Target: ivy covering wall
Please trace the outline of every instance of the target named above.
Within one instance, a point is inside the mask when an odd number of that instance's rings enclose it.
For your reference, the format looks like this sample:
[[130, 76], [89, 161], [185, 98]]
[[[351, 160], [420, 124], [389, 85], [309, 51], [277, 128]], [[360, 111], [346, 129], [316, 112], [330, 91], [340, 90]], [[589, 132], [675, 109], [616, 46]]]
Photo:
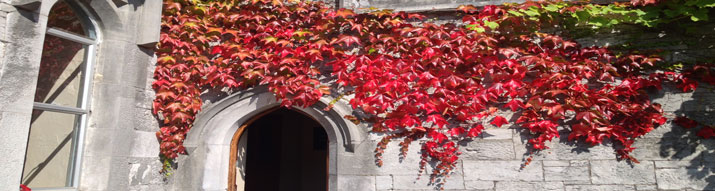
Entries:
[[[593, 4], [586, 2], [530, 2], [481, 7], [461, 6], [453, 14], [459, 14], [461, 21], [437, 24], [427, 21], [424, 15], [386, 10], [365, 10], [335, 9], [321, 2], [269, 0], [166, 0], [164, 6], [161, 41], [157, 51], [158, 59], [153, 87], [157, 92], [153, 111], [161, 121], [161, 129], [157, 134], [166, 166], [185, 150], [182, 143], [203, 103], [199, 95], [208, 90], [239, 90], [266, 85], [284, 107], [309, 107], [323, 97], [348, 100], [355, 113], [343, 117], [355, 123], [368, 123], [371, 131], [384, 135], [375, 150], [376, 165], [382, 165], [381, 156], [389, 142], [398, 141], [403, 154], [410, 149], [421, 149], [421, 170], [429, 163], [435, 164], [431, 177], [448, 176], [459, 160], [459, 142], [470, 141], [481, 134], [486, 125], [500, 127], [511, 124], [528, 132], [529, 149], [523, 165], [531, 163], [529, 155], [548, 149], [546, 143], [567, 132], [568, 140], [595, 145], [610, 141], [618, 158], [637, 163], [638, 159], [632, 156], [634, 142], [667, 121], [660, 104], [653, 103], [648, 93], [661, 90], [663, 86], [676, 85], [677, 91], [692, 92], [702, 83], [715, 85], [715, 68], [711, 57], [706, 56], [689, 59], [672, 59], [674, 53], [636, 41], [615, 46], [587, 46], [575, 40], [622, 26], [650, 29], [678, 23], [704, 23], [713, 17], [714, 0], [633, 1], [629, 3]], [[702, 125], [697, 135], [705, 138], [713, 137], [713, 124], [701, 124], [681, 115], [675, 122], [687, 128]], [[420, 139], [420, 148], [409, 148], [410, 143]], [[511, 120], [506, 118], [504, 112], [513, 112]]]

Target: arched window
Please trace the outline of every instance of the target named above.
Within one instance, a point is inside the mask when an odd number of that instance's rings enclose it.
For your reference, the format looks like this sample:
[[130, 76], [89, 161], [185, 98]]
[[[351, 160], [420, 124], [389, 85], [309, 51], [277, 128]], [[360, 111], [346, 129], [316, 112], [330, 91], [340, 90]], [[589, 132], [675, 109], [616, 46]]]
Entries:
[[76, 187], [78, 183], [80, 160], [79, 156], [82, 152], [82, 141], [89, 111], [89, 102], [93, 63], [97, 41], [97, 35], [93, 23], [77, 2], [70, 0], [58, 0], [48, 14], [46, 35], [45, 35], [32, 116], [22, 179], [22, 184], [35, 188]]

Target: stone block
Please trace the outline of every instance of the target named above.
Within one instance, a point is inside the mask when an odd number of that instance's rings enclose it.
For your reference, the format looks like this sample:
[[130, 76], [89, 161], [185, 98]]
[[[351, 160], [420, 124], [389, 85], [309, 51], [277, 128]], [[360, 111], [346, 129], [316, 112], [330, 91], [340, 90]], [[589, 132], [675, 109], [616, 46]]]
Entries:
[[514, 131], [513, 129], [501, 128], [488, 128], [490, 129], [486, 129], [482, 132], [481, 137], [484, 139], [495, 139], [499, 140], [502, 139], [511, 140], [513, 137]]
[[589, 165], [589, 161], [587, 160], [573, 160], [571, 161], [570, 162], [570, 166], [587, 166]]
[[[28, 59], [14, 58], [10, 58], [0, 62], [3, 66], [3, 70], [0, 71], [2, 78], [0, 78], [0, 111], [20, 113], [30, 113], [32, 109], [37, 79], [39, 67], [32, 64]], [[15, 56], [16, 57], [22, 57], [21, 54], [30, 54], [28, 53], [17, 53], [21, 55], [9, 55], [5, 57]], [[5, 47], [8, 48], [7, 54], [15, 54], [10, 49], [11, 47]]]
[[374, 150], [376, 146], [377, 142], [371, 141], [365, 141], [355, 146], [355, 151], [352, 153], [345, 153], [338, 158], [342, 161], [338, 163], [340, 171], [345, 174], [362, 175], [414, 175], [419, 172], [420, 151], [420, 147], [417, 141], [410, 144], [409, 150], [407, 156], [400, 156], [400, 147], [397, 141], [389, 143], [383, 154], [382, 167], [378, 167], [375, 163]]
[[159, 38], [161, 27], [161, 12], [155, 10], [161, 10], [162, 4], [160, 1], [145, 1], [141, 9], [141, 16], [138, 20], [137, 34], [136, 41], [137, 45], [152, 48], [159, 42]]
[[561, 182], [512, 182], [500, 181], [496, 183], [495, 191], [560, 191], [564, 190], [564, 184]]
[[635, 186], [633, 185], [566, 185], [564, 190], [567, 191], [635, 191]]
[[110, 177], [110, 172], [107, 167], [111, 167], [111, 157], [103, 156], [83, 156], [82, 169], [80, 177], [83, 183], [79, 185], [79, 190], [104, 190], [109, 189], [108, 186], [109, 185], [108, 181]]
[[156, 157], [151, 158], [129, 158], [129, 181], [130, 187], [134, 188], [147, 187], [146, 185], [163, 185], [167, 182], [164, 181], [164, 175], [160, 173], [162, 166], [161, 161]]
[[522, 169], [522, 161], [465, 161], [463, 164], [465, 174], [464, 179], [467, 180], [498, 180], [509, 181], [543, 181], [543, 176], [542, 163], [539, 161], [535, 161], [526, 166]]
[[[566, 140], [568, 136], [568, 132], [561, 132], [560, 134], [561, 138], [556, 138], [552, 141], [546, 142], [546, 146], [550, 148], [533, 155], [535, 160], [579, 160], [602, 159], [616, 159], [613, 148], [606, 143], [606, 145], [599, 145], [593, 146], [581, 142], [575, 143]], [[518, 158], [523, 158], [525, 154], [529, 153], [527, 142], [530, 135], [523, 132], [514, 136], [513, 139], [516, 156]]]
[[543, 164], [545, 167], [550, 166], [570, 166], [570, 165], [569, 161], [561, 161], [549, 160], [545, 160], [544, 159]]
[[681, 97], [680, 103], [683, 103], [679, 109], [683, 111], [706, 111], [710, 112], [715, 111], [715, 95], [709, 90], [705, 87], [699, 87], [695, 92], [683, 93], [673, 94], [680, 97]]
[[696, 169], [692, 168], [678, 168], [676, 169], [657, 169], [655, 173], [657, 181], [658, 189], [669, 190], [684, 190], [688, 189], [697, 190], [710, 190], [715, 189], [715, 174], [713, 173], [713, 169], [707, 168]]
[[[85, 149], [84, 156], [129, 156], [133, 148], [129, 147], [129, 145], [133, 145], [134, 138], [134, 134], [128, 130], [124, 129], [115, 129], [93, 128], [87, 128], [85, 136]], [[155, 157], [159, 155], [149, 156], [151, 157]], [[155, 135], [153, 139], [156, 141]], [[158, 142], [156, 146], [158, 150]]]
[[351, 176], [347, 175], [345, 176], [341, 176], [338, 180], [338, 190], [362, 191], [374, 191], [376, 190], [375, 185], [375, 177], [373, 176]]
[[467, 146], [460, 147], [462, 154], [460, 158], [467, 160], [499, 159], [515, 159], [515, 155], [513, 142], [510, 140], [488, 140], [478, 139], [467, 143]]
[[636, 190], [639, 191], [656, 191], [657, 189], [657, 185], [636, 185]]
[[696, 160], [702, 151], [707, 150], [706, 146], [696, 143], [697, 138], [691, 137], [683, 137], [663, 136], [665, 137], [653, 138], [644, 138], [636, 140], [634, 147], [638, 148], [631, 153], [634, 157], [640, 160], [668, 160], [672, 159], [683, 160]]
[[465, 189], [472, 190], [490, 190], [494, 189], [495, 185], [495, 182], [491, 181], [481, 181], [473, 180], [469, 180], [464, 182], [465, 186]]
[[28, 138], [30, 122], [31, 118], [30, 114], [26, 114], [11, 112], [0, 112], [0, 139], [0, 153], [3, 153], [3, 157], [0, 158], [0, 168], [4, 170], [0, 174], [4, 178], [0, 178], [0, 190], [17, 190], [17, 184], [19, 184], [21, 180], [26, 151], [26, 147]]
[[159, 143], [156, 137], [156, 133], [154, 132], [138, 131], [134, 131], [133, 141], [130, 152], [130, 156], [135, 157], [159, 157]]
[[594, 184], [655, 184], [654, 163], [651, 161], [642, 161], [638, 164], [630, 164], [624, 161], [608, 160], [598, 160], [594, 161], [591, 161], [591, 179]]
[[414, 190], [418, 189], [431, 190], [436, 189], [443, 188], [447, 190], [454, 189], [464, 189], [464, 182], [463, 178], [461, 174], [454, 174], [449, 177], [445, 179], [444, 177], [438, 179], [433, 183], [431, 183], [429, 175], [424, 175], [419, 177], [416, 175], [397, 175], [393, 176], [394, 184], [394, 189], [399, 190], [405, 189], [408, 190]]
[[544, 167], [544, 177], [546, 181], [589, 181], [589, 171], [588, 167]]
[[701, 162], [697, 160], [693, 160], [689, 161], [654, 161], [655, 163], [655, 167], [659, 169], [664, 168], [682, 168], [689, 167], [700, 166], [701, 164]]
[[376, 176], [376, 189], [379, 190], [386, 190], [393, 189], [393, 180], [392, 176]]

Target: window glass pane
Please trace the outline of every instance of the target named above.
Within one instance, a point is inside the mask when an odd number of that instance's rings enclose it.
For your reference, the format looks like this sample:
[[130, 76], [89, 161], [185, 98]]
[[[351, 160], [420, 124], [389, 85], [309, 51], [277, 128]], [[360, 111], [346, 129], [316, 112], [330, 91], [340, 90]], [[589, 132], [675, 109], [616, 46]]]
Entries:
[[47, 23], [48, 28], [54, 28], [77, 34], [83, 36], [87, 36], [83, 24], [77, 15], [69, 4], [62, 0], [59, 0], [53, 7], [50, 11], [48, 18], [48, 25]]
[[85, 46], [71, 41], [49, 35], [46, 35], [44, 43], [38, 80], [35, 97], [34, 101], [78, 108], [82, 89], [82, 79], [84, 75]]
[[33, 114], [32, 118], [23, 174], [22, 183], [32, 188], [51, 187], [63, 187], [67, 186], [68, 173], [71, 168], [73, 147], [74, 131], [79, 119], [79, 115], [68, 114], [38, 110], [33, 110]]

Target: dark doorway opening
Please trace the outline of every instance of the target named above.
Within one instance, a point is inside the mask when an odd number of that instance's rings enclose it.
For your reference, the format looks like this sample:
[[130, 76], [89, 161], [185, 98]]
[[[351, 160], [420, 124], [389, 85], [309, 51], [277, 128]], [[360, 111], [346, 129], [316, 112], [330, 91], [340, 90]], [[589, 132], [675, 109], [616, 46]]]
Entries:
[[[239, 139], [247, 139], [242, 147], [245, 147], [245, 190], [250, 191], [297, 190], [314, 191], [327, 190], [328, 142], [327, 135], [322, 126], [310, 117], [296, 111], [282, 108], [259, 117], [251, 123], [244, 126], [246, 132]], [[237, 190], [241, 190], [240, 186]]]

